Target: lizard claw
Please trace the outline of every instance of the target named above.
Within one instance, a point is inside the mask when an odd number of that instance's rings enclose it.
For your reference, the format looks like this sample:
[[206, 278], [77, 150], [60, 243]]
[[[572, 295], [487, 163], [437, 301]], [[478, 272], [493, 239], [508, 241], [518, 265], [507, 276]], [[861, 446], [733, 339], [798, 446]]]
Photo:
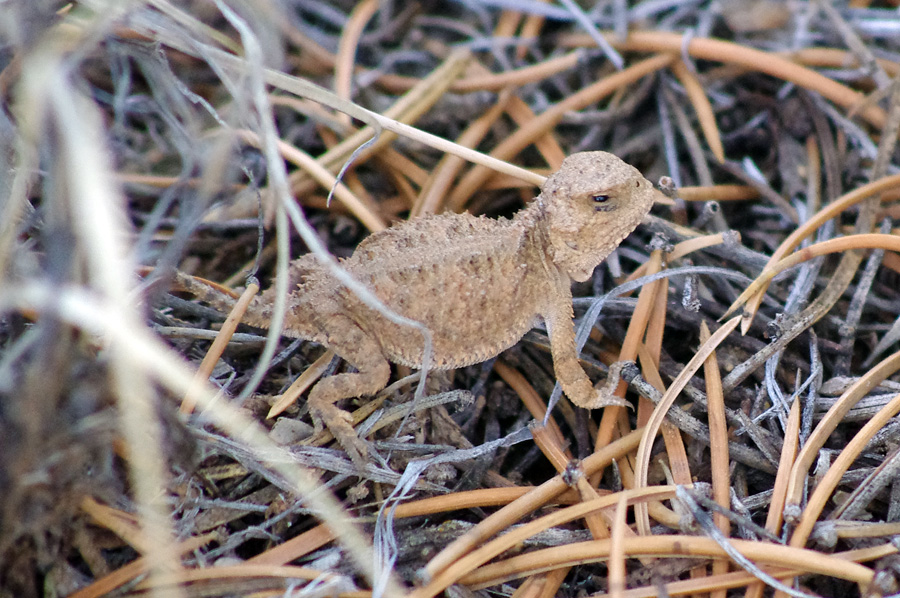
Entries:
[[353, 462], [357, 469], [362, 472], [366, 469], [368, 452], [367, 443], [358, 436], [354, 428], [351, 415], [332, 404], [317, 406], [310, 406], [310, 413], [316, 428], [320, 430], [323, 424], [331, 433]]
[[333, 431], [338, 442], [348, 455], [360, 474], [364, 472], [368, 464], [368, 449], [366, 441], [359, 438], [355, 431], [351, 434], [345, 435], [337, 433]]

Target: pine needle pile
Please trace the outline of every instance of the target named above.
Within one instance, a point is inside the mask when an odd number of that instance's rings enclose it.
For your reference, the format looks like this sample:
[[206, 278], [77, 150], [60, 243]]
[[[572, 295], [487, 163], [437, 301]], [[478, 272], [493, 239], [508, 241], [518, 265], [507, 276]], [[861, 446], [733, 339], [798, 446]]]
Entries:
[[[26, 1], [0, 2], [0, 293], [0, 598], [52, 596], [409, 596], [872, 596], [898, 593], [900, 516], [900, 293], [900, 240], [891, 223], [900, 206], [900, 18], [896, 1], [575, 2], [266, 0]], [[394, 369], [385, 391], [344, 404], [372, 460], [362, 471], [310, 416], [304, 392], [318, 379], [348, 368], [320, 347], [242, 325], [173, 285], [176, 271], [217, 283], [241, 304], [286, 273], [288, 261], [310, 251], [346, 258], [364, 237], [404, 219], [453, 211], [508, 218], [536, 195], [537, 185], [569, 155], [584, 150], [608, 150], [635, 166], [668, 196], [587, 282], [573, 286], [583, 368], [599, 386], [610, 374], [622, 376], [616, 392], [634, 408], [576, 409], [555, 388], [547, 334], [540, 325], [498, 358], [449, 373]]]

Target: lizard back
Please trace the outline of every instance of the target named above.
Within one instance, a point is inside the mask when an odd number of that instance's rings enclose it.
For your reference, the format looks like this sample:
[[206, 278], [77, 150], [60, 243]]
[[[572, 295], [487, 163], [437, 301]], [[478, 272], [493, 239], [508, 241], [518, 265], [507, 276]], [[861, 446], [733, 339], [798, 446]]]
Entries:
[[[526, 278], [535, 275], [534, 266], [526, 257], [526, 229], [519, 220], [498, 220], [464, 214], [448, 214], [420, 218], [374, 234], [362, 242], [351, 257], [341, 261], [341, 265], [393, 310], [428, 327], [433, 339], [433, 368], [450, 369], [484, 361], [511, 346], [533, 326], [539, 299], [534, 284], [525, 284]], [[341, 287], [325, 269], [301, 259], [305, 272], [296, 292], [299, 312], [319, 312], [310, 319], [319, 320], [323, 315], [321, 301], [327, 296], [338, 297], [340, 312], [351, 316], [358, 325], [376, 338], [390, 361], [414, 367], [421, 366], [422, 349], [421, 334], [414, 329], [391, 323], [376, 311], [366, 306], [350, 291]]]

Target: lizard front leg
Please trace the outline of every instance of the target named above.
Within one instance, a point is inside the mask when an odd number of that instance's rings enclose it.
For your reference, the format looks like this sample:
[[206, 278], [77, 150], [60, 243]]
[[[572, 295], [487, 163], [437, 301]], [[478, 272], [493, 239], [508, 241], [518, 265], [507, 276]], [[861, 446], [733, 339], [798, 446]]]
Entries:
[[575, 346], [575, 337], [570, 293], [566, 293], [562, 300], [554, 302], [542, 315], [547, 327], [550, 341], [555, 373], [564, 392], [575, 405], [589, 409], [594, 409], [607, 406], [626, 406], [628, 402], [612, 395], [618, 384], [618, 377], [601, 389], [595, 388], [579, 363]]
[[351, 415], [334, 404], [341, 399], [375, 394], [386, 386], [390, 376], [390, 365], [384, 356], [377, 340], [358, 327], [352, 320], [343, 316], [336, 316], [329, 321], [330, 335], [324, 344], [351, 365], [357, 368], [358, 372], [338, 374], [322, 379], [311, 389], [308, 400], [311, 415], [317, 428], [324, 424], [361, 472], [366, 466], [367, 449], [365, 442], [359, 438], [352, 424]]

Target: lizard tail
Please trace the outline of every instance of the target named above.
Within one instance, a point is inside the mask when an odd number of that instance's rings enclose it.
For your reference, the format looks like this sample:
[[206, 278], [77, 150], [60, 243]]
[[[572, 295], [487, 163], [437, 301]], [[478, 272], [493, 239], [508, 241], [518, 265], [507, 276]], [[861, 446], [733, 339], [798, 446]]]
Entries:
[[[208, 280], [197, 278], [176, 270], [173, 277], [173, 285], [180, 290], [190, 293], [203, 302], [208, 304], [215, 309], [227, 314], [231, 312], [237, 302], [238, 298], [231, 290]], [[258, 295], [251, 302], [241, 321], [246, 324], [261, 328], [268, 328], [269, 318], [263, 313], [264, 307]]]

